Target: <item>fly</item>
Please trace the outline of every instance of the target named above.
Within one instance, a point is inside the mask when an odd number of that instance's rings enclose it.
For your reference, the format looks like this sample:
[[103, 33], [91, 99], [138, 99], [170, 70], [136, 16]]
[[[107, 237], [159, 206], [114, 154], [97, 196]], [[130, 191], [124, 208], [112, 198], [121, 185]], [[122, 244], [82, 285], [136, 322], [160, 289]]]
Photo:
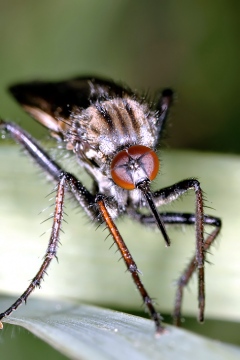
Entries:
[[[30, 115], [50, 130], [52, 136], [68, 150], [74, 153], [77, 163], [93, 178], [93, 189], [91, 193], [73, 174], [67, 172], [56, 162], [47, 153], [30, 134], [14, 123], [0, 120], [0, 130], [8, 133], [16, 142], [20, 144], [40, 167], [57, 185], [53, 225], [48, 247], [40, 269], [21, 296], [5, 311], [0, 314], [0, 320], [9, 315], [24, 302], [36, 287], [40, 287], [44, 275], [52, 259], [56, 257], [63, 214], [65, 191], [70, 192], [79, 205], [95, 223], [105, 223], [115, 242], [155, 325], [157, 333], [163, 333], [164, 329], [160, 316], [156, 310], [153, 301], [146, 290], [140, 278], [138, 268], [114, 222], [120, 216], [125, 215], [144, 225], [155, 224], [159, 229], [166, 246], [170, 246], [170, 240], [165, 225], [174, 224], [195, 225], [196, 253], [177, 282], [177, 291], [173, 315], [174, 323], [180, 326], [181, 318], [181, 308], [184, 288], [188, 283], [193, 273], [197, 271], [198, 281], [199, 322], [204, 322], [205, 292], [204, 268], [205, 254], [220, 231], [221, 219], [203, 214], [203, 196], [199, 181], [193, 178], [180, 181], [168, 187], [152, 192], [150, 187], [151, 181], [155, 179], [159, 171], [160, 163], [156, 151], [159, 145], [169, 110], [173, 100], [173, 91], [166, 88], [152, 105], [128, 88], [100, 78], [80, 77], [71, 80], [58, 82], [31, 82], [10, 87], [10, 91], [15, 98]], [[195, 192], [195, 214], [183, 213], [159, 212], [158, 208], [177, 199], [191, 189]], [[214, 229], [204, 238], [204, 225], [211, 225]], [[141, 208], [150, 209], [148, 214], [141, 213]]]

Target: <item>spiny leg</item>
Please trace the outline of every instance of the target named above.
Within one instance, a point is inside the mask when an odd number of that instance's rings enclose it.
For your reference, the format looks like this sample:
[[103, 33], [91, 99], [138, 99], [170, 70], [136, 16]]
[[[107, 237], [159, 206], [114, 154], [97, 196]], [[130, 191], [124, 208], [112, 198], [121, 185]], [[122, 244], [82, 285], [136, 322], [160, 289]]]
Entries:
[[195, 255], [197, 270], [198, 268], [198, 291], [199, 313], [199, 321], [202, 322], [204, 321], [205, 297], [205, 284], [204, 263], [205, 259], [204, 242], [204, 222], [203, 199], [202, 191], [199, 182], [195, 179], [188, 179], [180, 182], [168, 188], [166, 188], [154, 193], [154, 198], [157, 200], [165, 201], [165, 204], [169, 200], [171, 201], [177, 198], [187, 191], [193, 189], [195, 193], [196, 198], [195, 207], [195, 218], [196, 246]]
[[[198, 291], [199, 313], [199, 321], [204, 321], [205, 294], [204, 267], [205, 256], [204, 243], [204, 224], [203, 201], [203, 197], [202, 192], [199, 181], [195, 179], [187, 179], [179, 182], [163, 189], [154, 192], [153, 195], [154, 202], [156, 206], [161, 206], [171, 202], [177, 199], [185, 193], [190, 190], [194, 190], [196, 198], [195, 213], [195, 221], [196, 243], [195, 258], [197, 266], [198, 272]], [[132, 217], [133, 215], [130, 209], [129, 213]]]
[[[15, 123], [7, 122], [0, 119], [0, 131], [5, 131], [18, 143], [25, 149], [27, 153], [34, 161], [37, 164], [49, 175], [55, 183], [59, 183], [59, 178], [61, 174], [64, 170], [55, 162], [37, 142], [34, 138], [23, 129]], [[85, 188], [79, 180], [72, 175], [71, 174], [72, 181], [71, 192], [73, 196], [91, 219], [96, 219], [96, 212], [94, 207], [89, 206], [90, 204], [94, 204], [95, 197]]]
[[28, 297], [33, 291], [37, 286], [40, 287], [43, 277], [53, 258], [56, 258], [57, 249], [59, 241], [59, 237], [60, 233], [63, 214], [63, 207], [65, 187], [65, 176], [62, 176], [59, 182], [57, 190], [55, 208], [53, 218], [53, 224], [50, 238], [47, 250], [45, 255], [44, 260], [39, 270], [24, 293], [10, 306], [7, 310], [0, 314], [0, 321], [5, 317], [10, 315], [14, 311], [24, 302], [26, 303]]
[[[193, 274], [196, 271], [197, 267], [197, 263], [196, 258], [197, 257], [193, 256], [183, 273], [180, 277], [177, 282], [177, 289], [174, 308], [173, 315], [173, 322], [176, 326], [180, 326], [181, 324], [181, 311], [183, 300], [183, 291], [184, 289], [187, 285]], [[217, 237], [221, 229], [221, 220], [217, 218], [209, 217], [209, 218], [205, 216], [206, 220], [209, 220], [209, 222], [204, 222], [212, 225], [215, 225], [216, 228], [208, 235], [204, 243], [204, 252], [206, 253], [214, 241]], [[202, 323], [204, 320], [204, 318], [200, 319], [199, 319]]]
[[[68, 188], [75, 197], [76, 199], [80, 198], [84, 196], [83, 191], [81, 184], [72, 174], [68, 173], [62, 172], [59, 177], [59, 182], [57, 187], [57, 191], [55, 204], [55, 208], [53, 218], [53, 223], [52, 230], [47, 250], [45, 255], [44, 260], [39, 270], [24, 293], [13, 303], [7, 310], [0, 314], [0, 320], [2, 320], [5, 316], [8, 316], [19, 307], [22, 303], [26, 301], [28, 297], [37, 286], [40, 287], [41, 282], [46, 271], [50, 264], [53, 258], [56, 257], [57, 249], [59, 241], [59, 235], [61, 230], [61, 226], [63, 214], [63, 208], [65, 191], [65, 187], [68, 186]], [[95, 203], [89, 203], [89, 207], [92, 208], [91, 212], [95, 211], [95, 221], [100, 220], [96, 217], [98, 213], [95, 208]], [[0, 322], [0, 329], [2, 325], [1, 321]]]
[[[182, 275], [177, 282], [177, 290], [176, 294], [175, 305], [173, 315], [173, 323], [178, 326], [182, 325], [181, 324], [181, 310], [183, 299], [183, 292], [184, 288], [189, 282], [194, 272], [196, 271], [197, 267], [196, 257], [194, 255], [193, 257], [184, 271]], [[195, 214], [187, 213], [170, 213], [166, 212], [161, 214], [162, 219], [164, 224], [175, 225], [195, 225], [196, 221], [196, 217]], [[204, 225], [214, 226], [215, 228], [207, 237], [204, 243], [204, 251], [207, 252], [207, 251], [217, 237], [221, 229], [221, 221], [219, 218], [207, 215], [204, 215], [203, 220]], [[145, 225], [155, 225], [155, 219], [152, 215], [148, 215], [142, 214], [135, 212], [128, 213], [132, 218]]]
[[[164, 223], [170, 225], [195, 225], [196, 221], [196, 217], [195, 214], [191, 213], [173, 212], [160, 212], [162, 219], [164, 219]], [[139, 222], [144, 225], [148, 225], [151, 226], [156, 225], [156, 221], [152, 214], [142, 214], [135, 211], [131, 212], [133, 213], [128, 212], [129, 215], [135, 220]], [[216, 227], [221, 227], [221, 220], [217, 217], [212, 216], [208, 215], [204, 215], [203, 219], [204, 225], [208, 225]]]
[[[4, 131], [10, 134], [10, 135], [16, 142], [20, 144], [39, 166], [60, 186], [61, 182], [59, 178], [63, 179], [63, 173], [69, 186], [68, 188], [75, 199], [90, 217], [96, 221], [98, 221], [98, 212], [95, 206], [95, 198], [82, 184], [77, 178], [70, 174], [64, 172], [58, 164], [54, 161], [49, 156], [33, 138], [27, 132], [17, 125], [13, 123], [4, 121], [0, 119], [0, 131]], [[8, 315], [20, 305], [29, 295], [38, 284], [36, 277], [35, 277], [26, 291], [12, 306], [0, 315], [0, 319]], [[37, 276], [43, 276], [49, 264], [49, 256], [46, 257]], [[52, 237], [49, 242], [54, 241]], [[0, 321], [0, 329], [2, 325]]]
[[62, 171], [61, 167], [49, 157], [49, 156], [39, 145], [35, 139], [29, 134], [19, 126], [16, 124], [11, 122], [7, 122], [1, 119], [0, 120], [0, 131], [4, 131], [8, 133], [15, 141], [21, 145], [40, 167], [50, 175], [52, 179], [58, 182], [59, 180], [59, 176]]
[[136, 264], [129, 251], [124, 241], [110, 215], [109, 214], [107, 209], [105, 205], [104, 198], [102, 195], [97, 195], [96, 199], [100, 212], [120, 252], [124, 260], [128, 270], [131, 274], [134, 282], [142, 298], [144, 303], [147, 307], [151, 317], [155, 323], [156, 329], [157, 334], [160, 334], [164, 332], [164, 328], [161, 323], [160, 315], [156, 311], [152, 300], [148, 294], [139, 276], [139, 271]]

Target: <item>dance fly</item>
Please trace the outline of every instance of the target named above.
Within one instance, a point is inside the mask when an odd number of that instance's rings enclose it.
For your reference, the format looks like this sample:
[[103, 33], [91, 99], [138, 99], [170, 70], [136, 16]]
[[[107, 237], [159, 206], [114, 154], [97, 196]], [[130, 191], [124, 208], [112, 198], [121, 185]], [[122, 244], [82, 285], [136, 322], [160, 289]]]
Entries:
[[[204, 214], [202, 189], [198, 180], [193, 178], [180, 181], [170, 186], [153, 192], [150, 185], [159, 172], [160, 162], [157, 153], [174, 95], [172, 89], [164, 89], [150, 104], [145, 97], [137, 94], [129, 88], [104, 79], [93, 77], [79, 77], [70, 80], [57, 82], [47, 82], [37, 81], [10, 86], [10, 91], [15, 98], [30, 115], [48, 129], [57, 143], [61, 142], [66, 149], [74, 154], [77, 166], [82, 167], [91, 177], [93, 181], [92, 191], [88, 190], [81, 181], [69, 173], [46, 152], [31, 135], [15, 123], [0, 120], [0, 132], [7, 133], [15, 140], [53, 181], [57, 186], [55, 205], [51, 235], [42, 265], [22, 295], [6, 310], [0, 314], [0, 320], [9, 315], [24, 302], [36, 287], [40, 287], [44, 275], [51, 261], [56, 257], [63, 214], [63, 208], [66, 191], [70, 193], [93, 222], [106, 225], [114, 240], [155, 325], [157, 334], [165, 332], [160, 316], [156, 310], [153, 301], [142, 283], [137, 265], [130, 252], [115, 223], [115, 219], [124, 215], [146, 226], [157, 225], [166, 247], [170, 246], [170, 240], [165, 225], [178, 224], [195, 225], [195, 254], [177, 282], [177, 291], [173, 315], [174, 323], [180, 326], [183, 290], [194, 272], [198, 273], [199, 322], [204, 321], [205, 294], [204, 265], [206, 252], [219, 233], [221, 226], [220, 219]], [[190, 190], [195, 192], [195, 213], [160, 212], [161, 206], [174, 201]], [[204, 237], [204, 225], [212, 225], [213, 231]], [[144, 208], [148, 209], [147, 213], [140, 210]]]

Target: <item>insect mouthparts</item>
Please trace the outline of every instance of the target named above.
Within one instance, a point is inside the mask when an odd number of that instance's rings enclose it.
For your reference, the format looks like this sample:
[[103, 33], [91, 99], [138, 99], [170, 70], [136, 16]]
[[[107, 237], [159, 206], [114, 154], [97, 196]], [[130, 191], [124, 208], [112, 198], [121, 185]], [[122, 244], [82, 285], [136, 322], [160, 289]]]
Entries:
[[157, 225], [161, 232], [165, 241], [167, 247], [169, 247], [171, 243], [168, 235], [163, 221], [161, 216], [158, 211], [154, 203], [152, 194], [149, 188], [149, 181], [145, 180], [137, 184], [137, 188], [141, 190], [145, 198], [156, 221]]

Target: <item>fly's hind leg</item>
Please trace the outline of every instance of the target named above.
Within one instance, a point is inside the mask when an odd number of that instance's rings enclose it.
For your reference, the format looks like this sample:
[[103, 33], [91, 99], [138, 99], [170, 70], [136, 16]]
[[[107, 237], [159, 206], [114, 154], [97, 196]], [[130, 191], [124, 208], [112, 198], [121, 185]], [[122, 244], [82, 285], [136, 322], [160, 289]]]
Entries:
[[[50, 176], [57, 185], [57, 190], [52, 230], [47, 250], [42, 264], [39, 270], [24, 293], [5, 311], [0, 314], [0, 320], [11, 314], [15, 310], [24, 302], [36, 287], [40, 287], [40, 284], [47, 269], [53, 258], [56, 257], [62, 220], [65, 188], [69, 191], [79, 204], [92, 219], [97, 220], [99, 213], [95, 205], [95, 196], [88, 191], [77, 178], [70, 174], [63, 171], [63, 170], [41, 147], [29, 134], [16, 124], [10, 122], [6, 122], [0, 119], [0, 130], [7, 133], [18, 143], [19, 143], [39, 166], [43, 170]], [[1, 320], [0, 322], [0, 328], [2, 328]]]

